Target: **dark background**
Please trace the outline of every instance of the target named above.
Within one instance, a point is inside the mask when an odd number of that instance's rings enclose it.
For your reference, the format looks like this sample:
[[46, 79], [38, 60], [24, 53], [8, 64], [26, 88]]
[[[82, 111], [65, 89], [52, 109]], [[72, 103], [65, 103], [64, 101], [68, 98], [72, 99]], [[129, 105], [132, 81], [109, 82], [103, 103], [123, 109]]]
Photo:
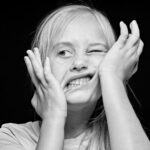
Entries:
[[[12, 122], [17, 123], [23, 123], [29, 121], [34, 120], [35, 116], [30, 101], [33, 93], [31, 92], [29, 79], [27, 75], [26, 68], [23, 57], [26, 55], [26, 50], [30, 48], [31, 42], [35, 32], [37, 26], [42, 19], [47, 13], [56, 8], [68, 2], [79, 2], [77, 1], [69, 1], [57, 0], [52, 3], [52, 1], [48, 3], [41, 2], [31, 3], [26, 4], [22, 2], [18, 3], [13, 3], [5, 4], [1, 5], [1, 25], [0, 29], [1, 41], [0, 52], [1, 68], [0, 72], [1, 78], [0, 111], [0, 125], [4, 123]], [[150, 53], [149, 45], [150, 41], [150, 31], [150, 13], [148, 7], [147, 9], [148, 4], [143, 1], [139, 3], [132, 1], [123, 1], [117, 2], [113, 1], [111, 4], [109, 1], [92, 0], [87, 2], [91, 5], [105, 12], [109, 18], [118, 35], [119, 31], [119, 21], [123, 20], [124, 22], [128, 24], [134, 19], [138, 22], [140, 29], [141, 33], [141, 37], [145, 44], [143, 53], [140, 58], [139, 68], [137, 73], [132, 77], [130, 81], [130, 85], [134, 93], [133, 95], [129, 90], [130, 98], [134, 108], [148, 136], [150, 137], [150, 120], [149, 113], [150, 115], [149, 88], [149, 83], [150, 71], [149, 67]], [[140, 105], [135, 101], [135, 97], [140, 101]]]

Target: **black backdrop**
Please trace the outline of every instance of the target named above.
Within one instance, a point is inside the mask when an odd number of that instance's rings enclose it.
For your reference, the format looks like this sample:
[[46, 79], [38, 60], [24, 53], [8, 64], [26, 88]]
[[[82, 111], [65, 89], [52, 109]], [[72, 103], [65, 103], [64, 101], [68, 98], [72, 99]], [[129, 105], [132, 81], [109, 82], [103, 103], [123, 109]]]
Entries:
[[[22, 123], [29, 121], [34, 120], [34, 112], [30, 103], [30, 100], [33, 94], [30, 90], [30, 83], [26, 72], [26, 68], [23, 57], [26, 55], [26, 50], [30, 48], [31, 43], [36, 27], [43, 17], [50, 11], [68, 1], [57, 0], [58, 1], [46, 3], [32, 3], [24, 4], [23, 2], [19, 3], [11, 3], [0, 5], [2, 6], [1, 13], [1, 23], [0, 32], [1, 38], [0, 55], [1, 65], [0, 72], [1, 78], [0, 116], [0, 125], [7, 122]], [[128, 24], [134, 19], [138, 21], [141, 32], [141, 37], [145, 44], [143, 53], [142, 54], [140, 60], [138, 72], [132, 77], [130, 81], [130, 85], [136, 96], [140, 100], [141, 106], [138, 105], [133, 95], [129, 92], [133, 105], [140, 119], [145, 130], [150, 138], [150, 119], [149, 115], [150, 113], [149, 106], [150, 108], [149, 91], [149, 81], [150, 71], [149, 67], [150, 53], [149, 45], [150, 27], [150, 13], [146, 3], [145, 4], [143, 0], [141, 3], [128, 1], [120, 1], [119, 3], [114, 1], [111, 4], [109, 1], [91, 0], [93, 2], [90, 2], [93, 6], [104, 11], [108, 16], [111, 22], [117, 33], [119, 33], [119, 21], [122, 20]], [[75, 2], [73, 1], [69, 1], [67, 2]]]

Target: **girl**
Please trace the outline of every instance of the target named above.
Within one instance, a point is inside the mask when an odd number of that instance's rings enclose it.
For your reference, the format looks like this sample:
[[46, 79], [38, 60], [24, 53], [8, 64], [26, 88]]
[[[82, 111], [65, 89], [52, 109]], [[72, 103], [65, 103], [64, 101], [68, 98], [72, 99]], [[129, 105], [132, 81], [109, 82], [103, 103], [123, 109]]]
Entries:
[[150, 150], [150, 143], [128, 99], [125, 87], [128, 79], [137, 71], [137, 64], [143, 49], [143, 43], [141, 39], [137, 23], [134, 19], [130, 24], [131, 33], [128, 32], [128, 28], [124, 22], [120, 22], [120, 36], [116, 40], [114, 32], [107, 18], [101, 12], [87, 6], [79, 5], [69, 5], [57, 9], [46, 17], [39, 26], [31, 49], [27, 51], [28, 56], [25, 56], [25, 62], [32, 81], [36, 89], [32, 100], [32, 104], [37, 113], [41, 118], [42, 121], [34, 122], [29, 122], [25, 124], [7, 124], [3, 125], [0, 131], [0, 149], [5, 150], [9, 149], [14, 150], [75, 150], [79, 149], [83, 150], [87, 149], [92, 150]]

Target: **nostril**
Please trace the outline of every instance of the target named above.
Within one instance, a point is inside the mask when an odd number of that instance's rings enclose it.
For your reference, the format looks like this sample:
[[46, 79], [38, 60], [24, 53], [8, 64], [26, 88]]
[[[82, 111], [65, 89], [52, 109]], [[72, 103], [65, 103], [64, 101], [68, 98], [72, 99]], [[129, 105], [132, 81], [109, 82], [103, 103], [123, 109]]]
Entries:
[[70, 70], [73, 71], [82, 71], [87, 69], [87, 66], [73, 66], [73, 68], [72, 66]]

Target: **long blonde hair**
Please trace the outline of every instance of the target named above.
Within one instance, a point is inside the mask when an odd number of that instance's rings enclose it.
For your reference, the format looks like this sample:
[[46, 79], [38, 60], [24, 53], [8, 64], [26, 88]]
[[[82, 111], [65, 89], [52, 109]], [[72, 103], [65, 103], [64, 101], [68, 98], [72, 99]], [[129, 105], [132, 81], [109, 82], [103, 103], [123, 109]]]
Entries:
[[[70, 4], [72, 5], [67, 5], [59, 8], [54, 11], [45, 17], [39, 26], [38, 26], [36, 34], [32, 44], [32, 48], [34, 47], [38, 47], [40, 51], [42, 61], [43, 63], [45, 59], [53, 48], [53, 46], [58, 39], [59, 38], [60, 38], [64, 30], [67, 26], [73, 19], [82, 15], [83, 14], [89, 13], [93, 15], [93, 17], [95, 17], [99, 24], [105, 36], [108, 48], [109, 49], [111, 48], [115, 41], [115, 35], [111, 25], [109, 21], [105, 15], [101, 12], [95, 9], [85, 5], [76, 5]], [[99, 103], [103, 100], [99, 100], [95, 109], [95, 110], [88, 123], [88, 128], [90, 132], [90, 139], [87, 148], [89, 150], [94, 150], [92, 149], [101, 150], [110, 150], [109, 132], [108, 131], [107, 122], [105, 112], [103, 106], [103, 105]]]

